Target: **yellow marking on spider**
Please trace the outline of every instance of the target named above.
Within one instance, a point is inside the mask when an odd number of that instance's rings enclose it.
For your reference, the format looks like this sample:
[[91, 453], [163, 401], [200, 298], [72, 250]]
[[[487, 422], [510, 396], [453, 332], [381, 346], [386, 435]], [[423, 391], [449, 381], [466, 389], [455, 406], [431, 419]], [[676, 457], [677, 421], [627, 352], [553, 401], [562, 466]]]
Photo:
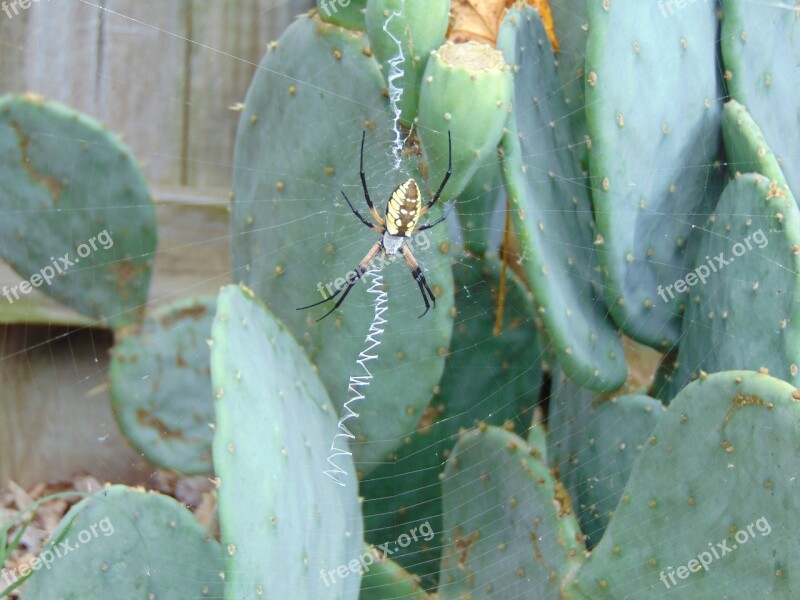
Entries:
[[417, 225], [421, 208], [421, 195], [415, 179], [409, 179], [395, 189], [389, 200], [386, 213], [387, 218], [388, 234], [396, 236], [408, 236], [413, 232]]

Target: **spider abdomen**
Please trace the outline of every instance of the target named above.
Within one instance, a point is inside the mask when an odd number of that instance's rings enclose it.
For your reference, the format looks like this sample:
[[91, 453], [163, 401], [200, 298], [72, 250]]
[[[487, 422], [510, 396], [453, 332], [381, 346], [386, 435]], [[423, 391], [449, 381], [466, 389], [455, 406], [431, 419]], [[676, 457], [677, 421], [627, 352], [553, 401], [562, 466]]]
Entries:
[[395, 189], [387, 203], [386, 216], [386, 231], [392, 236], [408, 237], [417, 226], [421, 205], [421, 197], [417, 182], [413, 178], [406, 181]]

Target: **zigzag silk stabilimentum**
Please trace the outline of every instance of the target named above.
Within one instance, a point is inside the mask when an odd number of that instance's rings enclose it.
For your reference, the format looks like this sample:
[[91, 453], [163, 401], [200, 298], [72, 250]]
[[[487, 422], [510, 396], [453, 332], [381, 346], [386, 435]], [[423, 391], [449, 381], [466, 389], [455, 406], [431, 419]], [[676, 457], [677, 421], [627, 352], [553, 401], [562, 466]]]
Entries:
[[360, 353], [356, 363], [363, 369], [364, 375], [351, 375], [348, 386], [349, 400], [344, 403], [338, 425], [340, 432], [335, 435], [331, 445], [328, 462], [333, 468], [323, 472], [328, 476], [341, 486], [346, 485], [339, 479], [339, 475], [348, 476], [346, 472], [336, 463], [336, 459], [341, 456], [352, 456], [346, 441], [344, 449], [337, 447], [337, 440], [344, 438], [351, 441], [356, 438], [344, 423], [351, 418], [358, 418], [359, 414], [352, 409], [350, 405], [366, 398], [359, 388], [368, 387], [373, 377], [365, 363], [378, 358], [378, 353], [372, 354], [381, 343], [381, 337], [384, 331], [383, 327], [388, 321], [383, 318], [383, 314], [388, 308], [388, 294], [383, 289], [383, 279], [379, 272], [370, 270], [363, 277], [372, 277], [372, 282], [367, 291], [375, 296], [374, 306], [375, 310], [373, 320], [365, 341], [368, 346]]

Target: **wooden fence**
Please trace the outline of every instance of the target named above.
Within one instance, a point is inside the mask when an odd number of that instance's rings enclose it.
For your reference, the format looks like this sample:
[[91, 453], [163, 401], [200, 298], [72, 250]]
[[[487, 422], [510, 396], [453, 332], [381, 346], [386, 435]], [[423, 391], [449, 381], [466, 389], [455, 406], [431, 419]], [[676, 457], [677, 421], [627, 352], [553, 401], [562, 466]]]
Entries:
[[[120, 135], [144, 167], [156, 201], [160, 232], [150, 303], [157, 304], [182, 296], [212, 293], [229, 281], [228, 209], [233, 147], [238, 114], [228, 108], [243, 100], [253, 74], [267, 46], [296, 16], [312, 7], [312, 0], [40, 0], [23, 9], [15, 4], [17, 14], [0, 12], [0, 94], [34, 92], [65, 103], [100, 120]], [[10, 478], [24, 486], [84, 471], [113, 482], [143, 481], [152, 471], [130, 447], [116, 426], [108, 398], [106, 378], [107, 355], [113, 341], [109, 332], [84, 327], [88, 321], [39, 294], [32, 294], [27, 301], [0, 308], [0, 488]], [[0, 260], [0, 286], [17, 284], [20, 277]]]

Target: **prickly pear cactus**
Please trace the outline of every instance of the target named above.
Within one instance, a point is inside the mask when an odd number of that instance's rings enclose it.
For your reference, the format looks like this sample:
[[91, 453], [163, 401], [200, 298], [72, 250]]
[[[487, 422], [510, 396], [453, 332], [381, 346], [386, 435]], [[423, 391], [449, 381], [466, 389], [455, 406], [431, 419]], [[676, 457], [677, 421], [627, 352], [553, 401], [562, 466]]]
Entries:
[[745, 0], [722, 0], [722, 23], [720, 42], [725, 71], [726, 85], [731, 98], [746, 106], [762, 130], [769, 145], [775, 153], [795, 198], [800, 197], [800, 128], [798, 124], [800, 105], [797, 92], [800, 87], [800, 22], [797, 3], [769, 3], [757, 5]]
[[[390, 92], [393, 86], [402, 92], [397, 102], [403, 127], [410, 128], [417, 114], [420, 84], [430, 53], [441, 45], [444, 41], [449, 19], [450, 0], [368, 0], [365, 16], [366, 27], [374, 54], [380, 63]], [[392, 68], [397, 67], [396, 76]]]
[[682, 279], [683, 285], [691, 285], [691, 300], [687, 304], [678, 356], [678, 366], [672, 382], [673, 392], [700, 375], [701, 371], [713, 372], [737, 369], [768, 369], [769, 374], [799, 386], [800, 337], [794, 323], [800, 322], [800, 285], [797, 274], [800, 270], [800, 212], [793, 197], [762, 174], [747, 173], [729, 182], [704, 235], [703, 249], [693, 270]]
[[40, 561], [38, 567], [26, 584], [24, 594], [26, 598], [58, 598], [64, 600], [84, 600], [88, 598], [113, 598], [121, 600], [151, 600], [155, 598], [222, 598], [224, 578], [222, 550], [219, 543], [206, 531], [189, 511], [172, 498], [119, 485], [107, 488], [81, 501], [64, 516], [53, 536], [54, 544], [45, 546], [33, 563]]
[[560, 582], [571, 572], [579, 568], [584, 559], [582, 535], [571, 509], [569, 498], [561, 484], [553, 480], [546, 466], [531, 455], [532, 450], [523, 439], [501, 428], [483, 425], [462, 435], [448, 460], [443, 482], [445, 546], [438, 595], [439, 600], [453, 600], [469, 597], [558, 599]]
[[559, 117], [567, 112], [546, 34], [538, 14], [531, 8], [509, 10], [497, 41], [510, 64], [515, 65], [514, 110], [503, 140], [503, 171], [511, 203], [511, 214], [522, 252], [521, 265], [533, 290], [545, 326], [559, 361], [571, 378], [582, 386], [601, 391], [611, 391], [624, 384], [627, 370], [620, 340], [599, 292], [600, 281], [593, 285], [589, 283], [597, 279], [592, 212], [586, 186], [577, 166], [564, 151], [571, 137], [569, 122]]
[[532, 455], [543, 463], [548, 464], [547, 449], [547, 442], [546, 431], [544, 427], [541, 423], [534, 423], [530, 428], [527, 434], [527, 442], [533, 451]]
[[[500, 426], [505, 425], [522, 436], [531, 421], [531, 414], [540, 394], [542, 374], [539, 365], [543, 349], [533, 322], [533, 309], [522, 284], [512, 275], [508, 275], [503, 328], [501, 335], [493, 335], [501, 269], [498, 261], [464, 257], [454, 268], [456, 287], [456, 315], [453, 335], [442, 380], [432, 401], [418, 423], [416, 430], [390, 458], [390, 462], [379, 467], [361, 482], [360, 492], [364, 499], [363, 506], [368, 540], [377, 545], [397, 538], [424, 520], [437, 532], [441, 531], [441, 496], [440, 479], [443, 462], [455, 443], [458, 432], [483, 421]], [[400, 547], [391, 558], [422, 578], [425, 587], [435, 587], [442, 544], [438, 539]]]
[[588, 421], [595, 395], [591, 390], [582, 388], [569, 379], [561, 368], [557, 365], [551, 373], [551, 386], [547, 419], [547, 462], [562, 483], [569, 489], [576, 489], [575, 471], [567, 466], [574, 456], [580, 442], [579, 438], [582, 424]]
[[589, 146], [588, 142], [589, 138], [585, 112], [585, 68], [586, 46], [589, 28], [586, 2], [576, 2], [572, 0], [549, 0], [559, 47], [556, 53], [556, 66], [561, 82], [568, 113], [560, 118], [567, 118], [571, 124], [572, 137], [570, 146], [578, 160], [583, 160]]
[[418, 129], [430, 166], [430, 174], [441, 173], [447, 169], [449, 156], [447, 136], [443, 132], [452, 131], [453, 174], [443, 196], [447, 200], [457, 197], [470, 181], [480, 164], [481, 158], [487, 155], [495, 156], [509, 112], [512, 93], [512, 76], [502, 54], [488, 45], [475, 42], [459, 44], [447, 42], [431, 55], [424, 73], [419, 102]]
[[550, 403], [548, 440], [552, 447], [549, 453], [551, 466], [570, 494], [575, 511], [590, 548], [598, 543], [621, 497], [634, 462], [643, 451], [651, 432], [665, 410], [658, 400], [641, 395], [627, 395], [611, 398], [595, 395], [579, 388], [556, 370]]
[[682, 294], [665, 302], [657, 294], [658, 285], [668, 285], [683, 276], [693, 257], [686, 257], [686, 248], [693, 226], [701, 225], [717, 200], [707, 194], [717, 188], [707, 186], [718, 151], [722, 89], [717, 67], [718, 22], [715, 2], [696, 2], [666, 17], [651, 3], [637, 0], [589, 1], [589, 34], [586, 53], [586, 112], [591, 139], [590, 170], [601, 263], [605, 272], [605, 299], [616, 322], [630, 337], [665, 352], [677, 343], [680, 330], [681, 305], [688, 299]]
[[356, 30], [365, 30], [365, 12], [368, 0], [317, 0], [317, 5], [319, 17], [325, 22]]
[[722, 132], [730, 175], [734, 176], [738, 173], [759, 173], [764, 175], [774, 182], [779, 191], [784, 192], [790, 191], [779, 161], [766, 140], [760, 128], [746, 108], [735, 100], [731, 100], [724, 105], [722, 124]]
[[[642, 454], [634, 466], [620, 502], [601, 541], [582, 568], [564, 582], [565, 598], [594, 600], [659, 597], [674, 594], [689, 598], [760, 597], [792, 599], [800, 587], [796, 538], [783, 533], [800, 509], [800, 468], [795, 458], [800, 448], [797, 425], [800, 421], [800, 393], [792, 386], [767, 375], [744, 371], [732, 371], [709, 375], [683, 389], [658, 422]], [[758, 449], [769, 449], [768, 461]]]
[[461, 228], [461, 234], [463, 246], [466, 251], [477, 256], [483, 256], [493, 248], [492, 239], [496, 232], [494, 230], [499, 224], [494, 223], [497, 211], [498, 203], [503, 191], [502, 176], [499, 159], [496, 153], [492, 152], [482, 156], [481, 161], [473, 177], [458, 197], [455, 206]]
[[216, 297], [181, 300], [162, 307], [147, 317], [140, 332], [125, 337], [112, 349], [109, 375], [112, 406], [120, 428], [134, 446], [152, 463], [161, 467], [189, 474], [209, 473], [212, 469], [211, 445], [213, 437], [211, 426], [214, 420], [208, 341], [216, 305]]
[[35, 289], [108, 326], [117, 328], [137, 322], [146, 303], [156, 242], [155, 210], [145, 178], [128, 148], [99, 122], [64, 105], [31, 94], [24, 96], [0, 96], [0, 201], [0, 256], [24, 278], [19, 285], [1, 291], [5, 297], [0, 302], [25, 302], [27, 294]]
[[[387, 99], [381, 95], [384, 83], [377, 61], [370, 56], [367, 36], [305, 16], [295, 21], [267, 54], [250, 87], [237, 133], [232, 221], [234, 278], [246, 281], [301, 342], [337, 407], [348, 400], [348, 374], [364, 375], [356, 363], [372, 320], [374, 296], [366, 293], [364, 282], [359, 282], [340, 309], [323, 321], [316, 322], [332, 305], [301, 311], [295, 309], [322, 299], [357, 266], [380, 236], [365, 227], [352, 213], [339, 192], [343, 189], [361, 214], [369, 215], [359, 180], [359, 149], [362, 133], [366, 129], [365, 171], [371, 197], [381, 212], [392, 190], [411, 175], [426, 190], [413, 158], [405, 158], [399, 171], [395, 171], [389, 146], [393, 137]], [[424, 308], [418, 287], [402, 258], [382, 268], [389, 296], [388, 322], [377, 354], [384, 358], [368, 363], [373, 377], [365, 401], [358, 405], [359, 418], [347, 423], [360, 442], [352, 446], [359, 468], [366, 473], [399, 444], [403, 436], [413, 432], [441, 376], [452, 329], [452, 280], [445, 225], [416, 234], [411, 245], [438, 302], [421, 321], [417, 319]], [[431, 168], [427, 189], [435, 191], [445, 171]], [[434, 220], [443, 213], [436, 205], [427, 216]], [[358, 90], [359, 102], [350, 101], [353, 91]], [[446, 145], [447, 133], [439, 133]]]
[[362, 578], [362, 582], [359, 600], [426, 600], [431, 597], [422, 589], [417, 579], [406, 571], [396, 563], [382, 555], [377, 549], [371, 546], [367, 546], [364, 554], [372, 557], [372, 562], [365, 567], [366, 572]]
[[213, 451], [218, 487], [219, 517], [222, 542], [226, 552], [226, 597], [244, 598], [271, 597], [279, 598], [356, 600], [360, 584], [360, 572], [344, 568], [345, 577], [336, 570], [362, 555], [363, 529], [354, 468], [350, 457], [339, 457], [339, 464], [348, 474], [340, 476], [342, 487], [326, 476], [328, 451], [337, 431], [337, 415], [320, 380], [287, 329], [272, 316], [250, 290], [231, 285], [221, 291], [212, 331], [211, 367], [217, 417]]

